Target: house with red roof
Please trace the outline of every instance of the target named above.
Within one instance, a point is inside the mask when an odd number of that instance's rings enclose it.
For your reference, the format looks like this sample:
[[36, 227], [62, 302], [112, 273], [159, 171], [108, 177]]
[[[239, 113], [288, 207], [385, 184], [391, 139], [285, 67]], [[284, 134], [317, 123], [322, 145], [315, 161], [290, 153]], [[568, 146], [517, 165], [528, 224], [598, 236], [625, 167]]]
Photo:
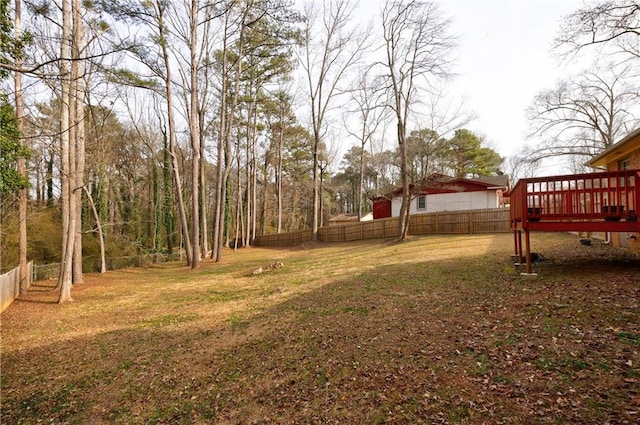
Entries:
[[[496, 208], [505, 207], [508, 202], [504, 195], [509, 188], [509, 181], [506, 175], [471, 178], [452, 177], [440, 174], [434, 174], [410, 184], [410, 214], [417, 214], [437, 212]], [[403, 195], [403, 188], [399, 187], [382, 196], [372, 198], [374, 219], [399, 216]]]

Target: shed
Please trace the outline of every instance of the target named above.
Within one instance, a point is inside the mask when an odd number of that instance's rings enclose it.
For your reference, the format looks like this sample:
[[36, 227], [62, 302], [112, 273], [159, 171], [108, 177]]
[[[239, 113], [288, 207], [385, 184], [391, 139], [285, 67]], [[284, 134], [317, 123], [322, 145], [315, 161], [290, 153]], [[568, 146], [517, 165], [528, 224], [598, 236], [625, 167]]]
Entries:
[[372, 200], [373, 219], [387, 218], [391, 217], [391, 204], [392, 200], [384, 196], [381, 196], [370, 199]]

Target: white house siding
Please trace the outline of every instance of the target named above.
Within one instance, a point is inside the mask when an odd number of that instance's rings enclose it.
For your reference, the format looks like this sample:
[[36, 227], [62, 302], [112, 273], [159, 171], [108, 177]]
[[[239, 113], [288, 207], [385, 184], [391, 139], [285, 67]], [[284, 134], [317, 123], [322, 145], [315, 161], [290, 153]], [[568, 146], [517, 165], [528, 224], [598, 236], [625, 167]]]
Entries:
[[[477, 209], [499, 208], [499, 198], [496, 191], [478, 191], [476, 192], [468, 192], [427, 195], [426, 202], [426, 209], [418, 210], [417, 205], [417, 198], [412, 200], [410, 208], [410, 214], [415, 214], [445, 211], [455, 211]], [[392, 217], [399, 217], [402, 201], [402, 197], [396, 197], [392, 199]]]

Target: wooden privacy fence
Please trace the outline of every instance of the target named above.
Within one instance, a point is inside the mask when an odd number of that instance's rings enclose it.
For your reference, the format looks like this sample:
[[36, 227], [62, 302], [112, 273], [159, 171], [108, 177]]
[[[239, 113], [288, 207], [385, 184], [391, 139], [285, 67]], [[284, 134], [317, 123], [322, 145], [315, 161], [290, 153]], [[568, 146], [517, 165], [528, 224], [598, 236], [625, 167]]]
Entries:
[[[155, 263], [173, 261], [177, 261], [181, 259], [180, 253], [175, 253], [170, 256], [166, 254], [158, 253], [147, 254], [135, 256], [111, 257], [106, 257], [106, 270], [114, 270], [132, 267], [145, 267]], [[51, 263], [47, 264], [37, 264], [33, 265], [32, 281], [51, 279], [57, 278], [59, 274], [59, 263]], [[83, 272], [100, 272], [100, 259], [96, 257], [85, 257], [83, 260]]]
[[[506, 208], [496, 208], [492, 209], [440, 212], [415, 215], [410, 216], [409, 231], [410, 235], [445, 234], [503, 233], [510, 233], [510, 211]], [[341, 242], [370, 239], [391, 238], [396, 237], [398, 233], [398, 218], [385, 218], [339, 226], [323, 227], [318, 230], [318, 240], [325, 242]], [[299, 232], [256, 236], [255, 246], [271, 247], [290, 246], [311, 241], [313, 233], [309, 230]]]
[[443, 212], [410, 216], [410, 224], [409, 233], [414, 235], [433, 234], [465, 234], [488, 233], [507, 233], [511, 232], [510, 223], [510, 210], [507, 208], [496, 208], [492, 209]]
[[[4, 311], [18, 296], [20, 291], [20, 286], [19, 269], [18, 267], [0, 276], [0, 311]], [[27, 265], [27, 287], [31, 284], [32, 278], [33, 262], [29, 262]]]
[[262, 235], [256, 236], [255, 243], [256, 246], [269, 247], [273, 247], [292, 246], [311, 241], [313, 235], [312, 230], [305, 230], [303, 231], [286, 233]]
[[318, 234], [318, 240], [325, 242], [343, 242], [370, 239], [376, 239], [394, 237], [398, 234], [398, 218], [386, 218], [384, 219], [379, 219], [340, 226], [324, 227], [319, 229]]

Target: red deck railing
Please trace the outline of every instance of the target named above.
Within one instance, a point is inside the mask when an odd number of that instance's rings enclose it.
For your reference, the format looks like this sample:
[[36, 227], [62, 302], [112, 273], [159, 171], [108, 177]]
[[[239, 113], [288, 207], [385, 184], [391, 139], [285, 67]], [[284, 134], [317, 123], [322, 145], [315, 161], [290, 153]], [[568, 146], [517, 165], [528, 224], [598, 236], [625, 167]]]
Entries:
[[521, 179], [510, 192], [510, 203], [511, 223], [513, 229], [549, 231], [587, 231], [636, 232], [640, 231], [640, 224], [637, 219], [640, 208], [640, 170], [617, 171]]

